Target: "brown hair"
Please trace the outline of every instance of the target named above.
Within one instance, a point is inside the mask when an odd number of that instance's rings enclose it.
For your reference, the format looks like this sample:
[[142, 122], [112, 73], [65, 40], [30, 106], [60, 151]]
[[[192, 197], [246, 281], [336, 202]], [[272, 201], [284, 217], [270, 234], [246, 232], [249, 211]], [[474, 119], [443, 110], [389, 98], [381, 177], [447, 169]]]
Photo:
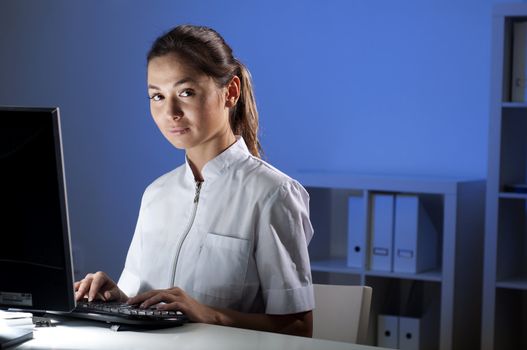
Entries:
[[180, 25], [167, 32], [155, 40], [147, 55], [147, 62], [154, 58], [174, 53], [179, 55], [196, 69], [213, 78], [219, 87], [224, 87], [234, 76], [238, 76], [241, 82], [241, 93], [236, 105], [232, 109], [229, 117], [231, 128], [234, 134], [242, 136], [246, 143], [251, 154], [257, 157], [261, 157], [262, 149], [258, 137], [258, 116], [250, 72], [241, 62], [234, 58], [230, 47], [216, 31], [208, 27], [189, 25]]

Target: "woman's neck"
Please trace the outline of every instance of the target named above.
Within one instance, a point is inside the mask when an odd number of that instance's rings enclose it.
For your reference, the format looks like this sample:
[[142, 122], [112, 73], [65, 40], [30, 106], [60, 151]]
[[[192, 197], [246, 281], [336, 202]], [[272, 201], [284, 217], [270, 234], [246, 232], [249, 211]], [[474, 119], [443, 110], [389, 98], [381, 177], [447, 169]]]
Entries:
[[204, 181], [202, 173], [205, 164], [216, 157], [236, 142], [236, 138], [232, 132], [228, 132], [205, 143], [190, 149], [186, 149], [186, 156], [196, 181]]

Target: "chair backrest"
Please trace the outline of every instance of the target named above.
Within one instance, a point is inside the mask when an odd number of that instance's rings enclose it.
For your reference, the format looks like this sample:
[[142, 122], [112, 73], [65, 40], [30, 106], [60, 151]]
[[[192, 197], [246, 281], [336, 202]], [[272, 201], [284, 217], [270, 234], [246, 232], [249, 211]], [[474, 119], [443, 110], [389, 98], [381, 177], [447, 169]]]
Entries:
[[368, 329], [372, 292], [372, 288], [367, 286], [328, 285], [314, 284], [315, 306], [313, 313], [313, 337], [317, 338], [356, 343], [364, 343], [366, 340]]

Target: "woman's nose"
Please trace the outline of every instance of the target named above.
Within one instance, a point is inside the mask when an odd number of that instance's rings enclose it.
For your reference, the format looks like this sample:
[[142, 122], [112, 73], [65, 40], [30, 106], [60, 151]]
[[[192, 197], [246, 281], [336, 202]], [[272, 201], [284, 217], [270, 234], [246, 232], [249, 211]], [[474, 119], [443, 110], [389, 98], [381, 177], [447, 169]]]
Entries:
[[183, 115], [183, 110], [182, 110], [180, 105], [177, 100], [173, 99], [168, 99], [167, 108], [166, 112], [167, 116], [168, 117], [172, 119], [180, 119]]

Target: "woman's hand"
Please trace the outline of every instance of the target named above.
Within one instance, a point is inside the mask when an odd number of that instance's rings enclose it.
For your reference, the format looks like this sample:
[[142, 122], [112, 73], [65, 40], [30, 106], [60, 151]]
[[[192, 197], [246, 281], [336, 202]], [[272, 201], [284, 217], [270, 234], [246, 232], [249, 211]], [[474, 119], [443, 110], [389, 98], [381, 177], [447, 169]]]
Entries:
[[156, 306], [158, 310], [173, 310], [183, 312], [191, 321], [205, 323], [214, 324], [218, 323], [216, 310], [200, 303], [191, 297], [180, 288], [176, 287], [170, 289], [158, 290], [153, 290], [143, 293], [131, 298], [126, 302], [129, 304], [140, 304], [140, 308], [147, 308], [153, 305], [160, 304]]
[[117, 285], [106, 273], [100, 271], [95, 273], [90, 273], [82, 280], [74, 283], [75, 297], [77, 301], [87, 297], [89, 301], [96, 300], [125, 302], [128, 298], [125, 293], [120, 290]]
[[180, 288], [176, 287], [168, 289], [148, 291], [127, 300], [127, 304], [140, 304], [140, 307], [147, 308], [153, 305], [157, 305], [157, 309], [162, 310], [168, 310], [181, 311], [192, 321], [227, 326], [244, 328], [310, 337], [312, 336], [312, 311], [308, 311], [294, 314], [276, 315], [271, 315], [260, 313], [245, 313], [233, 310], [207, 306], [199, 302], [191, 297]]

